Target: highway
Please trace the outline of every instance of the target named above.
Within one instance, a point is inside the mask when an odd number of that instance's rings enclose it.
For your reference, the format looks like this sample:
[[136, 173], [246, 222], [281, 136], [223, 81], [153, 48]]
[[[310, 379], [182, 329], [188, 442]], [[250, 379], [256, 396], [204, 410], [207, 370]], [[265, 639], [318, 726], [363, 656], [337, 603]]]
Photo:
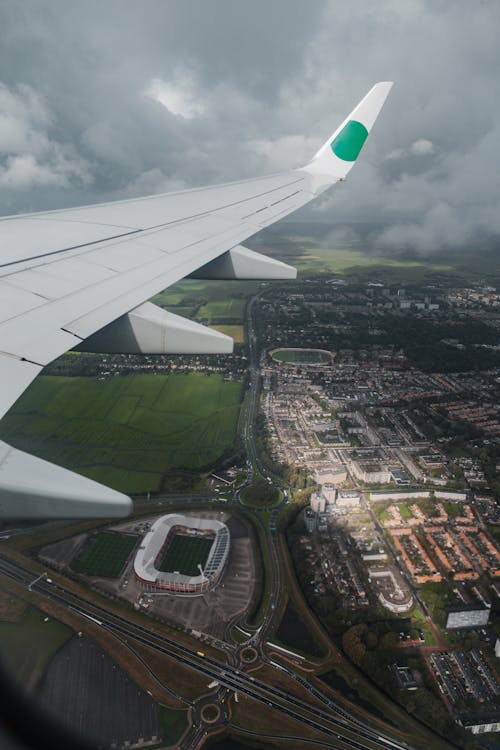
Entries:
[[408, 745], [384, 736], [379, 731], [365, 726], [355, 717], [329, 700], [324, 699], [330, 710], [327, 711], [287, 693], [283, 690], [267, 684], [237, 668], [207, 656], [201, 657], [195, 651], [111, 611], [102, 606], [84, 599], [61, 584], [43, 577], [33, 584], [33, 571], [0, 555], [0, 573], [27, 587], [31, 584], [31, 590], [69, 609], [75, 613], [127, 641], [131, 639], [159, 652], [175, 658], [178, 662], [195, 669], [206, 676], [208, 681], [216, 680], [225, 688], [246, 696], [277, 710], [336, 740], [336, 746], [340, 748], [348, 747], [356, 750], [379, 749], [390, 750], [396, 748], [408, 750]]

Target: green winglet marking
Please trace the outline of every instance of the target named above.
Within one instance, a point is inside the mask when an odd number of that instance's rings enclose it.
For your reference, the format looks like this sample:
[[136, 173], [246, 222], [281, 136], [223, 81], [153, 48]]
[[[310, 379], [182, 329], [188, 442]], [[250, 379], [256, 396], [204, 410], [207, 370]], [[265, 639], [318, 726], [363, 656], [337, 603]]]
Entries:
[[339, 158], [346, 161], [355, 161], [358, 156], [365, 141], [368, 135], [368, 131], [362, 123], [354, 120], [350, 120], [336, 137], [330, 144], [333, 152]]

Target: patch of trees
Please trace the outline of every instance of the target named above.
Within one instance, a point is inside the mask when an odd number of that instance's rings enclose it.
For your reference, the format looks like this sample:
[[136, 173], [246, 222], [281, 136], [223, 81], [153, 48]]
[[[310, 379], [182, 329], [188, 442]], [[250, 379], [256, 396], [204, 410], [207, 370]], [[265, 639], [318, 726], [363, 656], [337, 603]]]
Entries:
[[[455, 740], [464, 740], [464, 732], [455, 724], [435, 691], [434, 684], [421, 656], [416, 651], [409, 657], [404, 655], [397, 647], [399, 640], [398, 633], [391, 630], [383, 632], [384, 628], [379, 628], [363, 623], [352, 626], [344, 633], [342, 639], [342, 645], [345, 655], [385, 692], [394, 700], [404, 707], [406, 711], [422, 721], [441, 734]], [[413, 670], [417, 670], [421, 684], [418, 689], [410, 691], [399, 688], [389, 666], [395, 663], [404, 664]]]
[[258, 478], [243, 491], [245, 501], [252, 505], [263, 507], [274, 504], [278, 500], [279, 494], [277, 489], [274, 485], [263, 478]]
[[[399, 647], [399, 630], [408, 628], [412, 621], [398, 619], [373, 621], [373, 611], [347, 610], [342, 609], [342, 599], [330, 591], [320, 597], [315, 594], [310, 565], [304, 557], [304, 548], [300, 541], [305, 532], [302, 515], [298, 514], [287, 528], [286, 535], [296, 575], [308, 604], [330, 635], [342, 648], [347, 658], [371, 680], [409, 713], [443, 735], [464, 744], [465, 734], [453, 721], [434, 690], [432, 679], [417, 651], [408, 656]], [[415, 691], [399, 690], [389, 667], [392, 663], [405, 664], [412, 669], [417, 669], [422, 676], [421, 686]], [[415, 641], [418, 637], [418, 630], [410, 628], [409, 635]], [[435, 591], [437, 605], [438, 595]], [[371, 617], [372, 621], [365, 621]]]
[[281, 479], [283, 484], [299, 490], [308, 490], [313, 491], [315, 484], [303, 467], [275, 461], [272, 457], [272, 446], [264, 414], [260, 411], [256, 417], [254, 432], [255, 445], [258, 455], [260, 464], [267, 470]]
[[[271, 327], [268, 316], [257, 315], [257, 326], [263, 346], [267, 347], [279, 340], [279, 345], [284, 347], [297, 345], [297, 330], [301, 330], [303, 336], [307, 334], [308, 346], [333, 350], [345, 348], [360, 349], [372, 347], [374, 341], [372, 330], [374, 323], [381, 332], [376, 339], [377, 344], [402, 349], [410, 361], [423, 370], [445, 372], [482, 370], [500, 366], [500, 352], [483, 348], [479, 344], [494, 345], [498, 343], [497, 331], [480, 321], [466, 320], [435, 320], [410, 311], [406, 314], [371, 311], [342, 311], [342, 316], [330, 309], [325, 310], [315, 309], [313, 314], [307, 306], [296, 304], [294, 313], [282, 310], [277, 304], [273, 310]], [[456, 339], [466, 348], [460, 349], [442, 343], [442, 339]], [[349, 325], [349, 330], [332, 330], [332, 321]]]
[[500, 445], [491, 445], [476, 449], [472, 449], [471, 453], [480, 460], [489, 483], [490, 487], [494, 494], [497, 501], [500, 501], [500, 474], [496, 468], [499, 463], [500, 465]]

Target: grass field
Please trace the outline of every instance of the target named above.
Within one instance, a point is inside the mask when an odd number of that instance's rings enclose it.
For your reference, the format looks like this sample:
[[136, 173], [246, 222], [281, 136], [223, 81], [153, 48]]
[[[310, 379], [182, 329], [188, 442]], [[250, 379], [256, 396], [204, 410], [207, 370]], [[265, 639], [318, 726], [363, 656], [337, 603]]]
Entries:
[[139, 536], [112, 532], [100, 532], [88, 539], [75, 559], [71, 562], [71, 568], [76, 572], [94, 576], [114, 578], [119, 576], [138, 540]]
[[415, 517], [411, 510], [408, 504], [398, 504], [397, 507], [403, 520], [409, 520]]
[[443, 505], [446, 512], [450, 517], [454, 518], [458, 516], [464, 516], [464, 507], [462, 503], [448, 502], [443, 502]]
[[187, 727], [188, 713], [186, 709], [176, 709], [159, 704], [159, 718], [162, 737], [170, 745], [176, 744], [183, 734]]
[[73, 378], [49, 376], [37, 378], [0, 423], [0, 437], [15, 446], [72, 469], [127, 493], [140, 493], [169, 489], [168, 476], [176, 472], [198, 472], [212, 465], [224, 451], [234, 445], [241, 395], [241, 384], [224, 381], [220, 375], [190, 374], [120, 376], [102, 382], [94, 378]]
[[214, 537], [207, 538], [191, 537], [181, 534], [176, 534], [172, 539], [164, 557], [158, 568], [161, 572], [177, 572], [183, 575], [190, 576], [196, 576], [200, 574], [198, 563], [204, 569], [211, 548], [214, 541]]
[[447, 272], [451, 270], [451, 266], [440, 263], [428, 263], [417, 260], [406, 260], [398, 258], [369, 254], [357, 249], [337, 246], [330, 248], [311, 248], [295, 263], [299, 268], [308, 269], [327, 270], [341, 273], [347, 270], [353, 270], [362, 267], [366, 269], [380, 269], [397, 274], [402, 272], [417, 277], [428, 272], [430, 269], [441, 272]]
[[19, 684], [28, 687], [35, 680], [40, 677], [51, 656], [74, 634], [72, 630], [62, 623], [52, 618], [45, 621], [45, 613], [30, 606], [18, 622], [0, 622], [0, 657], [2, 664], [14, 674]]
[[243, 320], [245, 301], [241, 299], [223, 299], [219, 300], [211, 300], [200, 308], [197, 315], [197, 319], [205, 321], [209, 323], [216, 320], [229, 319]]

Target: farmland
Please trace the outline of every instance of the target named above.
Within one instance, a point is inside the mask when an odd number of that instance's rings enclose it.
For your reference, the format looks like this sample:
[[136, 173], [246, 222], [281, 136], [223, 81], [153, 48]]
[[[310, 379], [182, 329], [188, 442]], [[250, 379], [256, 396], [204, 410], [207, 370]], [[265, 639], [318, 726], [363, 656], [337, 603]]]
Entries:
[[131, 375], [102, 380], [96, 378], [47, 376], [38, 377], [0, 423], [0, 436], [12, 445], [79, 472], [122, 491], [132, 494], [172, 489], [175, 477], [196, 477], [234, 446], [241, 396], [241, 385], [236, 382], [226, 382], [217, 374], [190, 373], [163, 375]]
[[204, 324], [240, 325], [243, 321], [246, 299], [258, 291], [259, 285], [256, 281], [238, 281], [224, 282], [197, 280], [183, 280], [153, 298], [153, 302], [177, 314], [196, 319]]
[[110, 532], [101, 532], [89, 538], [71, 564], [71, 568], [76, 572], [83, 573], [88, 575], [115, 578], [119, 576], [139, 538], [135, 535]]

